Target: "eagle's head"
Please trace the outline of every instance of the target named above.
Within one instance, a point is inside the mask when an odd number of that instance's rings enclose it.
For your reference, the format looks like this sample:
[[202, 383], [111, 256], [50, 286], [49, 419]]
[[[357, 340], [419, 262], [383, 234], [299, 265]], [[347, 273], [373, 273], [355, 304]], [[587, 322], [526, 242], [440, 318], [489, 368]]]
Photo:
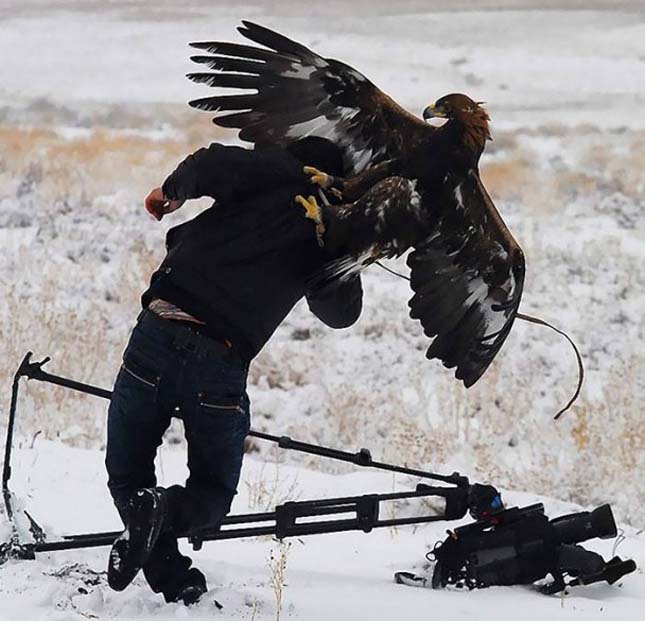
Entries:
[[444, 118], [460, 124], [464, 127], [467, 140], [472, 143], [473, 147], [477, 146], [483, 149], [486, 140], [490, 140], [489, 117], [481, 102], [476, 102], [466, 95], [462, 94], [449, 94], [442, 97], [424, 109], [423, 114], [424, 121], [433, 118]]

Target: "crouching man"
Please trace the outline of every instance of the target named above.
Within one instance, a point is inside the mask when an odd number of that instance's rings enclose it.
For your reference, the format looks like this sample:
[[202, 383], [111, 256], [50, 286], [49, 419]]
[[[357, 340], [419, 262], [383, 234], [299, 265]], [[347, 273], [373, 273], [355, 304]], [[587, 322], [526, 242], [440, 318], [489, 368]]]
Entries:
[[[246, 385], [249, 364], [296, 303], [305, 296], [311, 311], [328, 326], [341, 329], [355, 323], [362, 309], [362, 291], [359, 276], [316, 290], [307, 287], [312, 275], [333, 258], [317, 244], [315, 230], [292, 201], [295, 195], [314, 192], [302, 165], [311, 165], [336, 175], [343, 175], [341, 152], [329, 142], [318, 138], [305, 138], [286, 147], [252, 150], [214, 144], [187, 157], [160, 187], [150, 192], [145, 207], [158, 219], [180, 207], [185, 200], [209, 196], [216, 202], [195, 218], [170, 230], [166, 240], [167, 254], [142, 297], [142, 310], [127, 344], [109, 408], [106, 463], [112, 497], [126, 528], [111, 548], [107, 578], [112, 589], [123, 590], [141, 570], [153, 591], [163, 594], [167, 602], [195, 603], [207, 590], [205, 577], [178, 548], [177, 535], [219, 526], [229, 510], [238, 485], [243, 456], [244, 441], [251, 425]], [[183, 421], [187, 445], [189, 477], [183, 486], [156, 487], [154, 458], [173, 416]]]

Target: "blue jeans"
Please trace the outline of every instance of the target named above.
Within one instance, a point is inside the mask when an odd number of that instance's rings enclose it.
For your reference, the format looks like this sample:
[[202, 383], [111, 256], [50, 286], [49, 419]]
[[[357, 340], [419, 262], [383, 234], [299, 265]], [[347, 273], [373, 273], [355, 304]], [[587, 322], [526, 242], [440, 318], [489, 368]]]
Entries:
[[174, 416], [183, 420], [187, 445], [189, 476], [184, 486], [175, 485], [168, 488], [169, 510], [169, 532], [157, 543], [159, 562], [164, 561], [167, 571], [158, 567], [153, 555], [150, 568], [144, 567], [144, 572], [154, 590], [166, 592], [168, 584], [189, 567], [191, 561], [177, 552], [176, 534], [219, 525], [228, 512], [239, 481], [244, 449], [244, 441], [250, 427], [249, 401], [246, 392], [248, 365], [225, 346], [181, 323], [162, 319], [150, 311], [142, 311], [123, 355], [123, 363], [116, 380], [109, 408], [106, 459], [108, 486], [121, 517], [127, 521], [127, 504], [135, 489], [156, 486], [154, 460], [164, 434]]

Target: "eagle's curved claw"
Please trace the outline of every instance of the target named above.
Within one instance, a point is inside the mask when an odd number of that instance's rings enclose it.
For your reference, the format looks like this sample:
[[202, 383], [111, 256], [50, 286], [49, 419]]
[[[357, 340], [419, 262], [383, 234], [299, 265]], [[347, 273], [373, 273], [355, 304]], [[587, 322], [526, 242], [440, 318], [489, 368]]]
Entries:
[[318, 186], [323, 189], [327, 189], [331, 187], [333, 183], [334, 178], [330, 175], [321, 171], [314, 167], [308, 166], [304, 166], [303, 171], [305, 174], [309, 176], [309, 182], [313, 184]]
[[331, 175], [311, 166], [304, 166], [303, 172], [309, 176], [309, 183], [316, 185], [322, 189], [330, 192], [334, 197], [340, 201], [343, 201], [342, 183], [342, 179]]
[[316, 234], [318, 243], [321, 248], [324, 244], [323, 237], [326, 230], [322, 218], [322, 211], [314, 196], [310, 196], [306, 199], [301, 195], [297, 195], [294, 200], [298, 204], [302, 206], [305, 210], [305, 217], [314, 221], [316, 225]]
[[294, 200], [305, 209], [305, 217], [314, 221], [318, 225], [324, 226], [322, 222], [321, 210], [314, 196], [310, 196], [306, 199], [301, 195], [297, 195]]

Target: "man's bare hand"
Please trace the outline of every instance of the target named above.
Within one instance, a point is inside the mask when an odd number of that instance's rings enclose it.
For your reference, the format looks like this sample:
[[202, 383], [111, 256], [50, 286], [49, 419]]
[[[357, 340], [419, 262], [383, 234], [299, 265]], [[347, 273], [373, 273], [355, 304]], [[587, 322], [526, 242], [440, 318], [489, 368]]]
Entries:
[[181, 207], [185, 201], [174, 200], [170, 200], [165, 197], [161, 188], [154, 188], [145, 199], [145, 209], [159, 221], [167, 214], [173, 212]]

